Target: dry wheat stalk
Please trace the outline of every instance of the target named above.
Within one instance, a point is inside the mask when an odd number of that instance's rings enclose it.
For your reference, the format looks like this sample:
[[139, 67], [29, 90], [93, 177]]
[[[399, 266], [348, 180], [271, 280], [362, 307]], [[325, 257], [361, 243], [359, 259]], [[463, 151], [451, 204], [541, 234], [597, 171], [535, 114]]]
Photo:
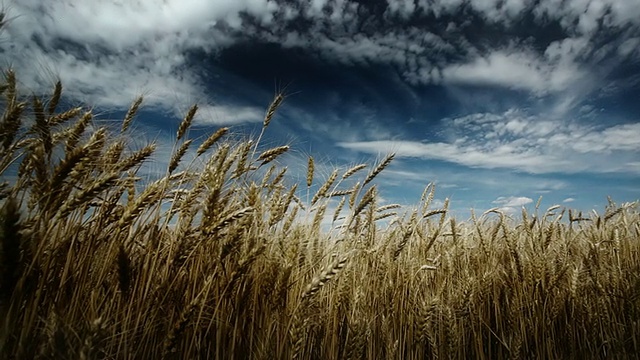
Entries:
[[285, 97], [281, 94], [283, 93], [278, 93], [273, 100], [268, 109], [266, 113], [265, 118], [263, 122], [263, 128], [267, 127], [271, 121], [273, 116], [274, 116], [275, 112], [282, 102], [284, 98]]
[[125, 145], [124, 141], [120, 140], [118, 141], [112, 142], [109, 146], [105, 151], [103, 157], [104, 167], [110, 169], [117, 165], [124, 151]]
[[384, 158], [371, 172], [367, 177], [363, 183], [363, 187], [365, 186], [371, 181], [383, 170], [389, 165], [394, 158], [395, 157], [395, 153], [391, 153]]
[[354, 209], [356, 200], [359, 193], [358, 189], [360, 189], [360, 182], [357, 182], [352, 188], [352, 192], [349, 198], [349, 207], [350, 209]]
[[274, 208], [270, 215], [270, 220], [269, 222], [271, 226], [281, 221], [285, 216], [288, 209], [293, 200], [295, 193], [297, 189], [297, 184], [290, 188], [288, 192], [285, 196], [283, 201], [273, 202], [279, 205], [275, 208]]
[[122, 160], [117, 164], [117, 170], [120, 172], [126, 172], [135, 167], [139, 165], [150, 157], [155, 152], [156, 148], [156, 144], [148, 144], [138, 151], [137, 152]]
[[171, 354], [177, 352], [178, 340], [186, 329], [186, 327], [189, 323], [193, 315], [197, 308], [200, 304], [200, 300], [198, 297], [194, 297], [194, 299], [184, 308], [179, 317], [178, 320], [170, 330], [165, 338], [163, 343], [162, 358], [165, 358]]
[[346, 197], [343, 197], [340, 201], [335, 211], [332, 219], [332, 223], [335, 223], [337, 220], [344, 206], [346, 201]]
[[262, 165], [264, 165], [272, 161], [279, 156], [289, 150], [289, 146], [285, 145], [286, 146], [281, 146], [270, 149], [263, 152], [259, 155], [258, 160], [262, 160]]
[[15, 71], [11, 69], [4, 71], [6, 85], [6, 91], [5, 89], [6, 94], [7, 102], [11, 103], [16, 101], [17, 91], [16, 86], [17, 82], [16, 78]]
[[82, 190], [77, 192], [70, 198], [62, 204], [58, 211], [58, 218], [64, 218], [75, 209], [79, 208], [93, 199], [98, 195], [115, 184], [117, 181], [120, 175], [119, 173], [111, 173], [97, 179]]
[[178, 128], [177, 133], [177, 141], [181, 140], [186, 133], [189, 128], [198, 109], [198, 107], [195, 103], [189, 110], [187, 114], [181, 122]]
[[390, 212], [388, 213], [380, 214], [375, 217], [374, 220], [375, 221], [383, 220], [383, 219], [394, 216], [396, 216], [399, 214], [396, 212]]
[[62, 113], [53, 115], [50, 115], [48, 122], [51, 126], [56, 126], [61, 124], [69, 120], [78, 116], [79, 116], [82, 111], [82, 107], [77, 107], [70, 109]]
[[57, 166], [53, 169], [51, 178], [49, 184], [49, 188], [54, 189], [59, 189], [72, 171], [76, 166], [80, 165], [84, 158], [88, 155], [87, 151], [87, 147], [76, 147], [70, 151], [65, 154], [65, 158], [61, 160]]
[[618, 215], [624, 211], [625, 209], [624, 207], [620, 207], [616, 209], [611, 211], [608, 211], [605, 213], [604, 220], [605, 223], [617, 215]]
[[282, 186], [281, 183], [284, 178], [284, 176], [286, 173], [288, 169], [287, 167], [283, 167], [279, 173], [277, 174], [276, 175], [273, 180], [268, 186], [269, 189], [273, 189], [273, 188]]
[[310, 156], [308, 159], [308, 166], [307, 170], [306, 183], [307, 187], [310, 187], [312, 184], [313, 183], [314, 171], [315, 166], [314, 165], [314, 158]]
[[35, 122], [30, 131], [32, 131], [39, 135], [41, 141], [46, 155], [50, 157], [53, 146], [51, 132], [51, 128], [45, 116], [45, 112], [44, 107], [41, 101], [38, 97], [34, 96], [32, 100], [33, 112], [34, 112]]
[[172, 174], [177, 168], [182, 158], [185, 154], [189, 147], [193, 141], [192, 139], [189, 139], [182, 144], [178, 150], [174, 152], [168, 166], [168, 174]]
[[243, 275], [247, 273], [249, 268], [258, 258], [266, 249], [266, 245], [263, 244], [255, 247], [239, 261], [235, 270], [230, 276], [229, 282], [227, 286], [228, 289], [232, 290], [239, 279]]
[[337, 177], [338, 171], [339, 170], [335, 169], [324, 184], [322, 185], [313, 197], [310, 205], [314, 205], [321, 197], [324, 197], [329, 189], [333, 184]]
[[312, 223], [312, 231], [311, 235], [315, 235], [320, 229], [320, 224], [324, 216], [327, 206], [326, 202], [325, 204], [324, 204], [318, 208], [317, 207]]
[[207, 233], [216, 233], [227, 227], [231, 224], [240, 219], [254, 212], [254, 208], [250, 207], [248, 207], [235, 211], [229, 215], [228, 215], [209, 231], [204, 231]]
[[141, 213], [156, 203], [162, 196], [161, 192], [164, 186], [164, 179], [160, 179], [146, 186], [140, 195], [128, 203], [122, 216], [118, 222], [118, 227], [123, 228], [132, 224]]
[[72, 149], [77, 146], [77, 145], [80, 140], [80, 138], [93, 118], [93, 114], [90, 112], [85, 112], [85, 114], [71, 127], [69, 136], [67, 138], [65, 149], [66, 152], [68, 152]]
[[302, 351], [304, 344], [305, 337], [304, 334], [304, 329], [308, 326], [309, 322], [309, 318], [303, 318], [297, 314], [293, 316], [291, 329], [290, 334], [291, 344], [293, 349], [292, 352], [291, 359], [299, 359], [303, 357]]
[[397, 245], [395, 250], [393, 254], [393, 260], [396, 261], [404, 248], [408, 242], [408, 241], [415, 231], [417, 218], [417, 213], [414, 211], [411, 215], [409, 222], [408, 227], [405, 231], [401, 240]]
[[399, 204], [389, 204], [377, 208], [377, 209], [374, 210], [377, 212], [383, 212], [388, 210], [401, 208], [401, 205]]
[[377, 194], [377, 189], [375, 185], [374, 185], [367, 190], [360, 201], [360, 202], [353, 212], [352, 219], [357, 217], [362, 211], [368, 205], [374, 200]]
[[86, 149], [88, 159], [92, 161], [101, 157], [102, 149], [106, 143], [107, 135], [107, 128], [101, 127], [94, 131], [87, 142], [84, 146]]
[[205, 152], [217, 141], [224, 135], [228, 132], [229, 128], [225, 127], [218, 129], [215, 133], [210, 136], [198, 147], [197, 151], [197, 155], [199, 156], [203, 154]]
[[348, 261], [348, 257], [345, 257], [339, 258], [337, 256], [333, 263], [324, 269], [318, 276], [314, 277], [312, 281], [307, 286], [301, 296], [301, 300], [305, 301], [309, 299], [321, 289], [327, 282], [340, 273]]
[[422, 216], [423, 219], [428, 218], [435, 215], [440, 214], [445, 214], [447, 213], [447, 209], [437, 209], [429, 211]]
[[350, 190], [339, 190], [333, 191], [327, 194], [326, 193], [326, 197], [344, 197], [353, 193], [353, 189], [348, 189]]
[[62, 86], [61, 81], [58, 80], [55, 85], [54, 88], [54, 92], [49, 102], [48, 109], [47, 111], [49, 116], [53, 115], [59, 103], [61, 96], [62, 90]]
[[355, 166], [354, 166], [346, 171], [342, 176], [342, 179], [346, 179], [350, 177], [356, 173], [357, 172], [367, 167], [367, 164], [360, 164]]
[[243, 174], [247, 172], [248, 159], [252, 148], [253, 143], [250, 139], [249, 141], [243, 142], [239, 147], [240, 156], [233, 174], [233, 178], [239, 178]]
[[22, 115], [26, 107], [26, 103], [21, 103], [11, 106], [10, 104], [4, 112], [4, 115], [1, 123], [0, 124], [0, 134], [2, 137], [2, 143], [5, 150], [9, 148], [13, 143], [20, 128]]
[[294, 221], [297, 217], [299, 209], [299, 207], [298, 206], [294, 206], [289, 215], [285, 220], [283, 224], [282, 230], [284, 234], [288, 233], [292, 226]]
[[129, 127], [134, 117], [137, 113], [140, 106], [143, 100], [143, 96], [139, 96], [132, 104], [125, 116], [124, 120], [123, 121], [121, 129], [121, 133], [124, 133]]

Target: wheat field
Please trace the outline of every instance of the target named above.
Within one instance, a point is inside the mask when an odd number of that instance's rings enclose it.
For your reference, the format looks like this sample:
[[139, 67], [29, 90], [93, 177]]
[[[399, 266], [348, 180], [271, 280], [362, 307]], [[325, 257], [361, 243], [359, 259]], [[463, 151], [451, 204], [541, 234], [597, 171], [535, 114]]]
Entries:
[[[259, 140], [234, 140], [228, 127], [214, 131], [205, 139], [189, 139], [189, 130], [198, 107], [192, 107], [177, 128], [174, 150], [163, 176], [148, 180], [138, 172], [155, 156], [155, 144], [133, 147], [127, 140], [143, 99], [136, 99], [122, 121], [116, 125], [97, 122], [92, 111], [83, 107], [60, 108], [63, 89], [60, 82], [44, 97], [19, 94], [15, 72], [4, 70], [0, 85], [2, 116], [0, 127], [1, 220], [0, 227], [0, 355], [6, 359], [533, 359], [635, 358], [640, 351], [640, 216], [637, 203], [608, 204], [605, 212], [585, 215], [557, 206], [511, 217], [496, 208], [463, 222], [450, 215], [447, 201], [442, 208], [432, 208], [435, 187], [430, 183], [412, 208], [380, 204], [376, 176], [393, 161], [393, 153], [376, 163], [335, 170], [324, 178], [314, 170], [314, 158], [308, 158], [306, 180], [293, 185], [277, 158], [289, 150], [288, 146], [264, 148]], [[262, 129], [265, 133], [284, 98], [279, 93], [266, 111]], [[333, 220], [330, 231], [321, 224], [325, 218]]]

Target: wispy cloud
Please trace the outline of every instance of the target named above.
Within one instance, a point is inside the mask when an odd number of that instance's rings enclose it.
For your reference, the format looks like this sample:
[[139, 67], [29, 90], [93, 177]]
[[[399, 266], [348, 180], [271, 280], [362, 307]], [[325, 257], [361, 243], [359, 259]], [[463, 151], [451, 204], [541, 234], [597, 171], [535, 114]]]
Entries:
[[449, 65], [441, 71], [444, 81], [455, 84], [492, 85], [521, 90], [526, 90], [541, 95], [562, 91], [582, 80], [587, 76], [578, 64], [572, 62], [554, 61], [549, 61], [530, 52], [521, 50], [510, 51], [498, 50], [484, 56], [478, 57], [467, 63]]
[[[39, 62], [41, 67], [64, 78], [70, 89], [77, 89], [71, 96], [81, 97], [97, 105], [124, 106], [139, 92], [150, 92], [149, 101], [155, 105], [167, 107], [164, 99], [172, 98], [181, 103], [194, 96], [202, 97], [206, 90], [199, 65], [194, 67], [190, 57], [194, 52], [214, 53], [244, 41], [275, 42], [287, 48], [305, 48], [326, 60], [345, 64], [385, 64], [395, 67], [407, 82], [414, 84], [483, 84], [528, 91], [537, 96], [553, 93], [561, 95], [569, 88], [578, 86], [588, 93], [609, 71], [592, 71], [607, 53], [616, 53], [621, 61], [640, 58], [637, 48], [640, 11], [635, 0], [570, 1], [544, 0], [533, 4], [523, 0], [493, 1], [436, 1], [388, 0], [383, 17], [370, 5], [348, 0], [299, 2], [266, 0], [239, 1], [169, 0], [162, 2], [143, 0], [133, 3], [91, 0], [79, 2], [24, 0], [11, 7], [17, 17], [8, 26], [0, 44], [6, 59], [22, 72], [24, 84], [37, 92], [47, 77], [47, 71], [33, 71], [33, 61]], [[564, 32], [538, 39], [539, 44], [532, 44], [527, 36], [512, 31], [524, 14], [531, 14], [539, 26], [546, 26], [550, 19], [560, 23]], [[474, 39], [475, 26], [464, 17], [452, 16], [464, 12], [476, 16], [508, 34], [491, 43]], [[601, 43], [609, 31], [621, 35], [606, 47]], [[583, 96], [571, 93], [569, 97]]]
[[207, 105], [200, 107], [196, 115], [195, 124], [200, 125], [230, 125], [251, 122], [260, 122], [264, 120], [265, 110], [259, 107], [224, 105]]
[[448, 130], [450, 140], [445, 142], [398, 140], [387, 140], [348, 142], [339, 142], [339, 146], [367, 153], [377, 153], [381, 151], [394, 151], [401, 157], [442, 160], [470, 167], [490, 168], [503, 168], [532, 173], [566, 173], [589, 172], [597, 173], [616, 172], [626, 172], [635, 173], [638, 168], [633, 166], [640, 150], [640, 124], [636, 123], [597, 127], [583, 124], [577, 121], [549, 121], [544, 119], [544, 115], [529, 115], [519, 110], [512, 109], [501, 114], [480, 113], [453, 119], [442, 119], [442, 126]]

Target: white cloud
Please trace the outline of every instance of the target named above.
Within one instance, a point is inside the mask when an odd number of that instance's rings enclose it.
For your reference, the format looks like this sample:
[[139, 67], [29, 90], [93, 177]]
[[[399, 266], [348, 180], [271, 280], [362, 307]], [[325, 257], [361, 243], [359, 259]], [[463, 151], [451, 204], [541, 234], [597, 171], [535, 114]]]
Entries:
[[632, 55], [637, 55], [640, 51], [640, 37], [634, 37], [626, 40], [618, 47], [618, 53], [622, 56], [624, 57]]
[[604, 26], [613, 27], [622, 27], [626, 25], [632, 24], [637, 26], [640, 22], [640, 8], [636, 0], [574, 0], [570, 1], [556, 0], [541, 0], [533, 11], [539, 20], [550, 19], [560, 20], [561, 25], [566, 29], [576, 31], [582, 33], [589, 33], [598, 29], [598, 22], [601, 21]]
[[554, 121], [545, 119], [545, 114], [530, 116], [513, 109], [501, 114], [474, 114], [454, 119], [442, 119], [442, 126], [449, 134], [449, 141], [425, 142], [403, 140], [343, 141], [339, 146], [362, 152], [374, 153], [395, 151], [398, 157], [409, 157], [447, 161], [470, 167], [510, 169], [537, 174], [546, 173], [566, 173], [589, 172], [597, 173], [616, 172], [638, 173], [638, 167], [633, 165], [640, 151], [640, 124], [626, 124], [596, 127], [573, 121]]
[[416, 8], [415, 4], [413, 0], [387, 0], [388, 6], [387, 13], [397, 15], [399, 15], [404, 18], [409, 18], [414, 12]]
[[567, 198], [562, 201], [563, 203], [567, 203], [574, 202], [575, 200], [574, 198], [570, 197], [568, 198]]
[[260, 122], [264, 120], [265, 113], [263, 109], [255, 107], [241, 106], [219, 105], [214, 106], [208, 105], [200, 108], [195, 118], [195, 124], [202, 125], [208, 124], [223, 125], [229, 125], [250, 122]]
[[509, 197], [500, 196], [491, 203], [497, 205], [498, 209], [504, 213], [511, 215], [514, 214], [525, 205], [532, 203], [533, 199], [527, 197], [523, 197], [507, 196]]
[[340, 143], [339, 146], [359, 151], [371, 153], [390, 151], [396, 152], [398, 156], [411, 157], [416, 157], [427, 159], [443, 160], [471, 167], [494, 168], [509, 168], [536, 173], [543, 173], [565, 168], [579, 166], [581, 170], [585, 170], [585, 165], [572, 164], [569, 160], [544, 156], [530, 150], [520, 151], [515, 147], [508, 144], [499, 145], [491, 149], [474, 144], [464, 145], [463, 138], [460, 142], [452, 144], [448, 143], [423, 143], [411, 141], [379, 141]]
[[498, 205], [502, 207], [520, 207], [533, 202], [533, 199], [526, 197], [518, 197], [511, 196], [507, 197], [499, 197], [491, 203]]
[[145, 95], [145, 105], [175, 112], [177, 108], [187, 108], [195, 99], [214, 114], [219, 113], [231, 123], [256, 120], [256, 110], [248, 108], [215, 107], [207, 105], [206, 89], [200, 75], [189, 69], [185, 53], [194, 49], [210, 49], [231, 44], [231, 38], [223, 32], [216, 30], [215, 25], [222, 21], [231, 26], [241, 26], [239, 12], [245, 11], [267, 22], [277, 7], [273, 1], [260, 0], [240, 1], [167, 0], [160, 4], [150, 0], [145, 0], [127, 4], [117, 1], [90, 0], [79, 2], [65, 0], [42, 3], [36, 0], [24, 0], [10, 8], [15, 17], [5, 29], [0, 47], [10, 44], [11, 51], [5, 50], [3, 63], [9, 64], [17, 71], [23, 86], [36, 93], [48, 92], [55, 78], [60, 77], [66, 89], [65, 95], [93, 106], [126, 108], [134, 98], [141, 94]]
[[502, 86], [513, 89], [526, 90], [541, 95], [551, 92], [558, 92], [566, 89], [585, 76], [577, 64], [562, 62], [555, 64], [544, 61], [532, 53], [528, 52], [506, 51], [499, 50], [491, 53], [487, 56], [479, 57], [470, 62], [462, 64], [453, 64], [446, 67], [441, 71], [445, 82], [457, 84], [491, 85]]
[[481, 14], [483, 14], [487, 20], [495, 22], [509, 21], [511, 19], [519, 15], [527, 6], [523, 0], [476, 0], [469, 3], [472, 8]]
[[[25, 85], [37, 93], [48, 89], [52, 74], [61, 76], [70, 89], [82, 89], [75, 94], [96, 105], [125, 107], [138, 93], [151, 93], [148, 104], [172, 108], [161, 100], [169, 95], [182, 105], [189, 98], [202, 96], [207, 86], [185, 55], [194, 50], [216, 51], [248, 38], [280, 43], [284, 46], [310, 49], [324, 58], [346, 64], [378, 63], [392, 65], [412, 84], [466, 84], [489, 85], [527, 91], [537, 96], [551, 94], [562, 97], [558, 102], [558, 114], [579, 103], [585, 94], [591, 91], [606, 72], [594, 72], [591, 57], [605, 56], [610, 50], [594, 43], [595, 33], [605, 28], [640, 25], [640, 8], [635, 0], [578, 0], [574, 1], [542, 0], [533, 8], [533, 3], [522, 0], [418, 0], [387, 0], [387, 14], [393, 15], [393, 20], [378, 18], [359, 2], [344, 0], [323, 0], [284, 2], [272, 0], [179, 0], [123, 2], [119, 0], [49, 1], [21, 0], [10, 8], [17, 17], [7, 26], [0, 42], [4, 59], [18, 70]], [[546, 18], [560, 20], [572, 37], [552, 42], [543, 51], [528, 45], [528, 39], [514, 39], [510, 45], [471, 43], [464, 33], [473, 30], [465, 20], [455, 20], [428, 28], [401, 23], [412, 16], [458, 14], [463, 9], [474, 12], [503, 29], [508, 34], [514, 20], [526, 11], [533, 11], [542, 24]], [[626, 39], [623, 35], [612, 48], [622, 55], [638, 57], [637, 37]], [[301, 17], [309, 22], [308, 28], [293, 26], [291, 21]], [[34, 61], [44, 70], [35, 70]]]

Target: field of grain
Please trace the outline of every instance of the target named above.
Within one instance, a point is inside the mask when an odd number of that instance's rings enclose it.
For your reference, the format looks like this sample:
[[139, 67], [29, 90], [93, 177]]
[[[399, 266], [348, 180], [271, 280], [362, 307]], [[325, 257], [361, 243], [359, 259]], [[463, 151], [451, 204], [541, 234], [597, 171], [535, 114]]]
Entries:
[[[0, 355], [8, 359], [399, 359], [634, 358], [640, 351], [640, 216], [637, 203], [609, 204], [603, 214], [581, 214], [558, 206], [512, 217], [495, 209], [462, 223], [449, 215], [447, 201], [442, 208], [432, 208], [435, 187], [429, 184], [413, 208], [380, 204], [375, 178], [394, 159], [392, 154], [374, 164], [363, 164], [322, 176], [315, 171], [313, 158], [309, 158], [306, 181], [292, 185], [277, 160], [289, 147], [263, 148], [261, 141], [233, 140], [228, 129], [222, 127], [203, 140], [189, 138], [189, 127], [198, 107], [192, 107], [176, 130], [175, 148], [164, 176], [151, 181], [137, 174], [143, 164], [154, 157], [154, 144], [134, 148], [127, 140], [142, 98], [135, 101], [121, 124], [100, 125], [90, 110], [80, 107], [58, 110], [63, 88], [59, 82], [47, 98], [18, 93], [16, 74], [7, 70], [1, 77], [0, 172], [2, 176], [0, 236]], [[278, 94], [266, 112], [262, 129], [265, 133], [283, 98]], [[330, 231], [320, 225], [325, 217], [334, 220]]]

